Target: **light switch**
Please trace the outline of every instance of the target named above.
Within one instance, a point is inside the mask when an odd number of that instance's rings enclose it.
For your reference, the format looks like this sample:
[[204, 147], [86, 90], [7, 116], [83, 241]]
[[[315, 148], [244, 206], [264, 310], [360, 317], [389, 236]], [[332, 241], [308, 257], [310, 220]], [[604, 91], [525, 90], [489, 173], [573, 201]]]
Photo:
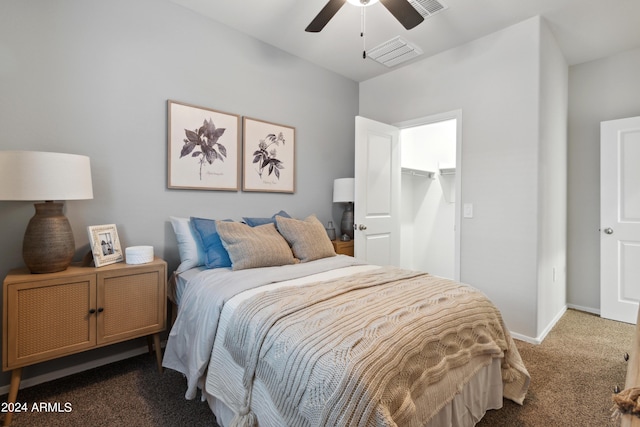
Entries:
[[463, 214], [464, 218], [473, 218], [473, 204], [469, 203], [465, 203], [463, 206]]

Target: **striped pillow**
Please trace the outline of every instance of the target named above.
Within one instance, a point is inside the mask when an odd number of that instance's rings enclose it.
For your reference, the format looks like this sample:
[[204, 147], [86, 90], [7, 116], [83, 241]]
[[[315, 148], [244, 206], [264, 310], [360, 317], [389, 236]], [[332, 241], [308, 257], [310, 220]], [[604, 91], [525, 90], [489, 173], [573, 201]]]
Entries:
[[299, 220], [280, 216], [276, 216], [278, 230], [287, 241], [292, 248], [294, 256], [302, 262], [306, 262], [337, 255], [322, 223], [313, 215], [312, 215], [303, 220]]
[[271, 223], [254, 227], [242, 223], [217, 221], [216, 228], [224, 247], [227, 251], [231, 260], [233, 270], [294, 264], [296, 261], [288, 244], [276, 229], [275, 224]]

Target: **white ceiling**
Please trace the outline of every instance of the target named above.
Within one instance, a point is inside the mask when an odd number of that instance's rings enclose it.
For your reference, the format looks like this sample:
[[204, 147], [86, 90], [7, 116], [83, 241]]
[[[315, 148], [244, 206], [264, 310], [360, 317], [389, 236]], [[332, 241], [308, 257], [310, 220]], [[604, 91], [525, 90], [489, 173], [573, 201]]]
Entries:
[[570, 65], [574, 65], [640, 46], [640, 0], [438, 0], [448, 8], [428, 18], [412, 30], [407, 30], [379, 3], [366, 7], [365, 32], [366, 50], [398, 36], [419, 47], [425, 54], [394, 68], [388, 68], [370, 59], [362, 59], [363, 43], [361, 36], [361, 8], [346, 3], [320, 33], [308, 33], [303, 30], [325, 5], [327, 0], [171, 0], [176, 3], [304, 59], [357, 81], [363, 81], [502, 29], [537, 15], [543, 16], [547, 21]]

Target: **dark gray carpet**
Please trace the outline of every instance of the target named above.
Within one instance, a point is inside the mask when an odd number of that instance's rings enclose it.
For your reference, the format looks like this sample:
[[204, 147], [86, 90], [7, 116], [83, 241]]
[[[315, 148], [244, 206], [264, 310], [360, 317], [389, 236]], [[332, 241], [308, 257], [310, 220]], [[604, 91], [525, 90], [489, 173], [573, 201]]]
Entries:
[[[627, 365], [623, 354], [631, 348], [634, 326], [606, 320], [586, 313], [569, 310], [541, 345], [532, 345], [522, 342], [516, 342], [532, 378], [530, 390], [523, 407], [506, 400], [503, 409], [489, 412], [478, 426], [485, 427], [526, 427], [587, 426], [602, 427], [620, 425], [610, 419], [612, 389], [616, 384], [623, 388]], [[68, 413], [45, 413], [31, 412], [15, 414], [12, 426], [74, 427], [79, 426], [175, 427], [188, 426], [216, 426], [215, 420], [206, 403], [199, 400], [188, 401], [184, 399], [185, 383], [181, 375], [167, 369], [161, 376], [157, 371], [155, 356], [143, 355], [58, 380], [21, 390], [17, 399], [30, 405], [34, 402], [71, 403], [72, 411]]]
[[195, 427], [216, 426], [215, 418], [207, 404], [199, 399], [185, 400], [184, 395], [186, 384], [182, 375], [174, 371], [165, 369], [163, 374], [158, 373], [155, 355], [145, 354], [67, 377], [21, 390], [18, 394], [18, 401], [25, 402], [30, 406], [35, 402], [70, 403], [73, 411], [66, 413], [31, 412], [14, 414], [11, 426], [74, 427], [118, 426], [127, 427], [172, 427], [191, 426]]

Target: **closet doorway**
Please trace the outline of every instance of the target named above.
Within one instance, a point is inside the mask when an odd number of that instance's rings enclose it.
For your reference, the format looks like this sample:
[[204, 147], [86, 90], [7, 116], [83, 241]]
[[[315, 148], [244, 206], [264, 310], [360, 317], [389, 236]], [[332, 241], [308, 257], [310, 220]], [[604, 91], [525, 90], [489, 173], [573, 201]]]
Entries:
[[401, 164], [402, 168], [401, 185], [401, 267], [428, 272], [435, 275], [460, 281], [460, 206], [461, 110], [396, 124], [400, 129]]

